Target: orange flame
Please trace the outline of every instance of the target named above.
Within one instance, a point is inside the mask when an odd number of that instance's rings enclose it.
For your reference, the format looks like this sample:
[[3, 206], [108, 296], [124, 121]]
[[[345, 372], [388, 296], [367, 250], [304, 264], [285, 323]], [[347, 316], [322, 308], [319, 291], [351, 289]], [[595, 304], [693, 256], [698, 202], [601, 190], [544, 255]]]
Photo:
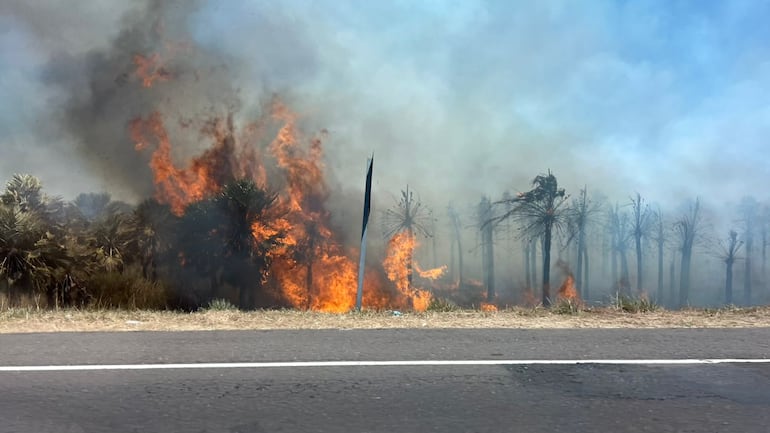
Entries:
[[155, 81], [165, 81], [170, 79], [171, 75], [163, 65], [159, 54], [155, 53], [148, 57], [138, 54], [134, 55], [133, 61], [136, 66], [136, 70], [135, 72], [138, 78], [142, 80], [142, 85], [147, 88], [152, 87]]
[[566, 262], [560, 261], [556, 264], [566, 275], [566, 276], [559, 289], [557, 296], [558, 299], [562, 299], [574, 301], [580, 301], [580, 298], [575, 286], [575, 279]]
[[497, 312], [498, 310], [497, 306], [493, 304], [484, 302], [483, 301], [480, 305], [480, 310], [484, 312]]
[[415, 269], [420, 277], [431, 280], [436, 280], [445, 274], [448, 268], [445, 264], [441, 266], [433, 269], [422, 270], [419, 265], [415, 263], [414, 265]]
[[[417, 268], [417, 266], [413, 259], [413, 255], [415, 248], [419, 245], [414, 235], [406, 231], [402, 231], [393, 236], [388, 243], [387, 255], [383, 262], [383, 266], [387, 274], [389, 280], [395, 283], [397, 289], [409, 302], [415, 311], [425, 311], [428, 307], [432, 299], [432, 294], [428, 291], [416, 288], [411, 286], [409, 280], [412, 273], [412, 267]], [[427, 276], [432, 276], [435, 272], [427, 272]], [[438, 275], [443, 274], [443, 269]]]
[[[324, 207], [328, 192], [323, 173], [322, 154], [322, 134], [305, 142], [299, 134], [296, 116], [280, 101], [275, 99], [270, 106], [269, 117], [246, 126], [238, 135], [232, 118], [210, 120], [201, 127], [200, 133], [214, 142], [211, 147], [182, 167], [176, 166], [172, 158], [172, 143], [162, 115], [157, 112], [144, 119], [139, 117], [130, 123], [129, 130], [137, 151], [152, 150], [149, 165], [153, 172], [157, 200], [170, 206], [175, 215], [183, 215], [187, 206], [219, 192], [227, 182], [244, 177], [279, 193], [274, 217], [267, 223], [260, 221], [252, 223], [252, 234], [257, 243], [280, 236], [280, 246], [272, 252], [269, 282], [277, 287], [288, 304], [296, 308], [336, 312], [350, 311], [354, 306], [357, 287], [357, 266], [351, 258], [357, 255], [356, 251], [346, 251], [330, 226], [331, 215]], [[382, 308], [389, 305], [402, 306], [407, 302], [388, 296], [377, 275], [367, 272], [364, 302], [368, 308]], [[259, 147], [269, 129], [270, 121], [279, 123], [278, 132], [267, 147], [268, 155], [275, 159], [280, 173], [271, 174], [272, 185], [267, 185], [267, 172]], [[427, 308], [427, 302], [420, 293], [414, 293], [415, 308]], [[187, 121], [181, 127], [190, 127], [195, 122]]]

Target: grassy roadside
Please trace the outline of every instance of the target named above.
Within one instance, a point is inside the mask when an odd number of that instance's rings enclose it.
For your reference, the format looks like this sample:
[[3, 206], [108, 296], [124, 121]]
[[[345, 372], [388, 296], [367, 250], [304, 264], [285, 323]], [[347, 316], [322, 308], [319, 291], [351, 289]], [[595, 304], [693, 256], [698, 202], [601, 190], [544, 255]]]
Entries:
[[490, 312], [474, 310], [464, 310], [443, 312], [403, 313], [366, 311], [359, 313], [336, 314], [288, 310], [267, 310], [248, 312], [233, 310], [209, 310], [192, 313], [163, 311], [91, 310], [68, 310], [52, 311], [27, 308], [0, 310], [0, 333], [59, 332], [231, 330], [306, 329], [372, 329], [405, 328], [521, 328], [544, 329], [593, 328], [723, 328], [770, 327], [770, 307], [707, 309], [692, 309], [677, 311], [658, 310], [647, 312], [631, 313], [608, 307], [587, 309], [569, 313], [539, 308], [516, 308]]

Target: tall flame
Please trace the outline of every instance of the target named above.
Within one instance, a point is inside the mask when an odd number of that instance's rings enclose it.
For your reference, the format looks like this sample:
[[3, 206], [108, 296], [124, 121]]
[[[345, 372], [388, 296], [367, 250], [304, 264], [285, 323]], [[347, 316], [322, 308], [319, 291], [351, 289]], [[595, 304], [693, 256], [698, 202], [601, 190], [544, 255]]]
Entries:
[[[324, 177], [323, 142], [326, 136], [325, 130], [308, 139], [301, 134], [297, 115], [278, 98], [273, 98], [261, 119], [237, 128], [232, 115], [222, 118], [214, 117], [203, 122], [187, 119], [179, 121], [179, 128], [190, 128], [198, 124], [201, 138], [212, 143], [205, 151], [181, 164], [174, 163], [179, 156], [175, 150], [165, 117], [157, 111], [148, 116], [135, 118], [128, 127], [137, 152], [150, 152], [149, 165], [153, 174], [156, 201], [169, 205], [174, 214], [181, 217], [190, 205], [215, 195], [229, 182], [244, 178], [252, 180], [262, 188], [277, 193], [278, 197], [269, 221], [254, 222], [251, 229], [255, 242], [259, 243], [280, 238], [280, 245], [270, 251], [270, 266], [263, 282], [279, 290], [285, 302], [292, 307], [334, 312], [348, 311], [354, 307], [357, 287], [357, 266], [351, 258], [357, 256], [357, 251], [345, 248], [331, 224], [331, 215], [325, 206], [329, 191]], [[430, 293], [404, 285], [405, 275], [393, 276], [397, 291], [390, 290], [383, 283], [383, 276], [377, 271], [368, 270], [365, 274], [366, 289], [363, 301], [368, 308], [396, 307], [426, 310], [431, 298]], [[146, 89], [182, 75], [173, 74], [166, 66], [176, 52], [189, 49], [186, 45], [167, 45], [162, 59], [160, 54], [134, 56], [135, 74]], [[446, 267], [426, 270], [414, 268], [423, 279], [437, 279], [445, 272]], [[397, 255], [403, 250], [392, 241], [389, 250]], [[402, 260], [389, 256], [389, 260]], [[393, 266], [402, 270], [405, 266]]]
[[[282, 247], [274, 251], [270, 271], [270, 282], [279, 288], [284, 298], [292, 307], [333, 312], [349, 311], [354, 307], [357, 284], [357, 266], [351, 258], [358, 252], [345, 250], [330, 224], [331, 215], [323, 205], [329, 193], [323, 175], [322, 154], [323, 133], [304, 144], [298, 130], [296, 115], [276, 98], [270, 106], [269, 119], [279, 124], [278, 132], [267, 147], [267, 155], [274, 158], [281, 173], [273, 184], [267, 185], [266, 170], [258, 144], [269, 130], [264, 119], [247, 126], [241, 134], [237, 134], [232, 117], [211, 120], [205, 123], [200, 132], [211, 139], [214, 145], [182, 167], [176, 166], [172, 158], [172, 143], [162, 115], [156, 112], [147, 117], [134, 119], [128, 127], [137, 151], [152, 150], [149, 165], [153, 172], [157, 201], [168, 204], [177, 216], [183, 215], [187, 206], [219, 192], [226, 183], [235, 179], [246, 177], [267, 188], [279, 192], [276, 216], [269, 224], [254, 222], [251, 233], [258, 242], [281, 234]], [[365, 305], [370, 308], [380, 308], [397, 303], [386, 294], [376, 274], [366, 273]]]
[[[417, 268], [416, 263], [413, 262], [413, 254], [418, 244], [417, 240], [413, 234], [407, 231], [402, 231], [395, 234], [390, 240], [388, 244], [387, 254], [383, 262], [383, 266], [387, 274], [389, 280], [393, 282], [398, 290], [409, 302], [415, 311], [425, 311], [428, 307], [432, 299], [432, 294], [428, 291], [413, 287], [410, 283], [410, 274], [412, 273], [413, 267]], [[431, 270], [427, 272], [419, 272], [419, 275], [429, 277], [436, 275], [436, 279], [442, 272]]]

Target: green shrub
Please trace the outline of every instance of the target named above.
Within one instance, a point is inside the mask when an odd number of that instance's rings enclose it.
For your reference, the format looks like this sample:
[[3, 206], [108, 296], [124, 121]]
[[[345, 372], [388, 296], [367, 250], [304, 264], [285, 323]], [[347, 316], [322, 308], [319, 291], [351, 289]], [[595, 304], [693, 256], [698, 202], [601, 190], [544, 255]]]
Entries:
[[456, 311], [460, 309], [458, 305], [449, 300], [445, 298], [438, 298], [434, 297], [431, 301], [427, 308], [427, 311], [434, 312], [449, 312]]
[[556, 303], [551, 307], [551, 311], [556, 314], [573, 315], [578, 314], [583, 311], [583, 307], [580, 302], [573, 299], [567, 298], [559, 298]]
[[652, 312], [658, 310], [659, 306], [645, 295], [638, 296], [616, 295], [614, 304], [616, 308], [624, 312], [634, 313], [647, 312]]
[[210, 311], [231, 311], [238, 310], [238, 307], [237, 307], [229, 301], [225, 299], [219, 298], [211, 300], [205, 310]]

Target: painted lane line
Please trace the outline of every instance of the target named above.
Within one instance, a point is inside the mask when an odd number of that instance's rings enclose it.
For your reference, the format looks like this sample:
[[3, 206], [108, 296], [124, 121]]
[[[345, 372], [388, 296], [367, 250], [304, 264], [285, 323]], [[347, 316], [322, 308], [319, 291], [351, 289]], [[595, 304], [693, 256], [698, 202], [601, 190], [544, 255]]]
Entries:
[[223, 363], [181, 363], [153, 364], [57, 365], [25, 366], [0, 366], [0, 372], [37, 372], [134, 370], [202, 369], [266, 368], [322, 368], [345, 367], [378, 367], [401, 366], [471, 366], [542, 365], [579, 365], [584, 364], [607, 365], [691, 365], [752, 363], [761, 364], [770, 363], [770, 359], [761, 358], [753, 359], [725, 358], [723, 359], [585, 359], [563, 360], [406, 360], [384, 361], [323, 361], [313, 362], [307, 361], [285, 362], [245, 362]]

